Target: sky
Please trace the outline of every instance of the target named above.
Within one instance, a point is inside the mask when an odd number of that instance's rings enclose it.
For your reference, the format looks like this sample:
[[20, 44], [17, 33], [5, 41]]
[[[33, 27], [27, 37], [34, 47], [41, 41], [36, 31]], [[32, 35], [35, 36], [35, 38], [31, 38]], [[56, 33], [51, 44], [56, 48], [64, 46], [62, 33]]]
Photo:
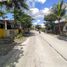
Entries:
[[[44, 21], [44, 16], [50, 13], [50, 8], [57, 3], [58, 3], [59, 0], [28, 0], [27, 3], [29, 5], [30, 13], [29, 14], [36, 20], [33, 20], [33, 24], [36, 24], [34, 25], [39, 24], [44, 24], [42, 23], [46, 21]], [[64, 0], [64, 2], [67, 2], [67, 0]]]
[[[33, 20], [33, 23], [34, 25], [39, 24], [44, 24], [42, 23], [46, 21], [44, 21], [44, 16], [50, 13], [50, 11], [51, 7], [57, 3], [58, 3], [59, 0], [27, 0], [26, 3], [27, 3], [29, 7], [29, 11], [27, 11], [28, 14], [32, 16], [35, 20]], [[8, 18], [5, 19], [10, 19], [8, 20], [13, 19], [13, 17], [10, 13], [5, 16], [8, 16]], [[64, 0], [64, 2], [67, 2], [67, 0]]]

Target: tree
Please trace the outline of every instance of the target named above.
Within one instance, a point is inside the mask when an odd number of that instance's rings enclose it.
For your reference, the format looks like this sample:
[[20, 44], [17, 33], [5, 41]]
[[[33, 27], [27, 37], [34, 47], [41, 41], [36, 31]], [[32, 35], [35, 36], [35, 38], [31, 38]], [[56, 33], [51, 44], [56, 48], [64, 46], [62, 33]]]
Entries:
[[18, 19], [22, 17], [21, 16], [19, 16], [24, 14], [23, 10], [26, 9], [28, 9], [28, 6], [25, 2], [25, 0], [2, 0], [4, 1], [0, 1], [1, 8], [4, 6], [6, 6], [6, 8], [5, 12], [12, 13], [14, 17], [14, 21], [17, 22], [20, 20]]
[[48, 31], [52, 30], [51, 31], [53, 34], [55, 30], [55, 24], [52, 20], [52, 22], [48, 21], [45, 23], [44, 23], [46, 27], [46, 30]]
[[6, 12], [2, 9], [3, 7], [2, 3], [0, 3], [0, 18], [2, 18], [4, 20], [5, 24], [5, 30], [7, 30], [7, 23], [5, 19], [5, 16]]
[[24, 15], [21, 15], [21, 19], [20, 17], [19, 20], [21, 23], [23, 30], [28, 30], [28, 33], [30, 28], [31, 28], [32, 24], [32, 19], [33, 21], [32, 17], [26, 14], [22, 14]]
[[45, 16], [44, 19], [46, 21], [45, 26], [46, 26], [46, 30], [52, 30], [53, 33], [55, 28], [55, 23], [53, 22], [57, 19], [56, 15], [51, 13], [51, 14]]
[[57, 18], [55, 14], [47, 14], [49, 15], [44, 16], [44, 20], [47, 21], [55, 21]]
[[52, 8], [54, 16], [55, 15], [56, 16], [59, 23], [59, 33], [62, 34], [60, 26], [60, 21], [65, 14], [66, 12], [65, 8], [67, 7], [63, 7], [64, 1], [62, 0], [63, 1], [59, 1], [57, 5]]
[[8, 0], [5, 2], [7, 9], [13, 9], [14, 16], [15, 22], [17, 17], [17, 20], [19, 15], [20, 17], [20, 14], [24, 15], [22, 14], [24, 9], [28, 9], [28, 6], [25, 2], [25, 0]]
[[0, 3], [0, 4], [4, 5], [8, 8], [11, 9], [9, 8], [13, 8], [22, 9], [20, 8], [28, 9], [28, 7], [26, 3], [25, 4], [25, 0], [1, 0]]
[[41, 28], [41, 25], [38, 25], [38, 24], [34, 27], [38, 30], [42, 29]]
[[[16, 20], [15, 17], [16, 19], [16, 14], [21, 13], [24, 9], [28, 9], [28, 6], [25, 2], [25, 0], [2, 0], [4, 1], [0, 1], [0, 5], [2, 5], [6, 6], [6, 8], [9, 13], [11, 12], [15, 15], [13, 15], [15, 20]], [[20, 13], [20, 11], [21, 11], [21, 12]]]
[[[24, 30], [28, 29], [29, 31], [29, 27], [30, 28], [32, 24], [32, 20], [31, 16], [30, 16], [26, 14], [25, 13], [24, 11], [25, 9], [28, 10], [28, 6], [25, 2], [25, 0], [8, 0], [1, 2], [3, 6], [4, 5], [5, 5], [8, 12], [9, 12], [13, 13], [14, 19], [15, 22], [20, 24], [20, 29], [24, 29]], [[9, 9], [9, 10], [8, 11], [8, 9]]]

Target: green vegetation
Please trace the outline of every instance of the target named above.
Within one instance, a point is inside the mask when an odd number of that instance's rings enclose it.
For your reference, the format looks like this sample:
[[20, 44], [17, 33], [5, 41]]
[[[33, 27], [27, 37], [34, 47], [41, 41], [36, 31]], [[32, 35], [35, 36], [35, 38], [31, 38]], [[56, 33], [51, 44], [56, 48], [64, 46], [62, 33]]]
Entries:
[[[3, 18], [3, 21], [5, 19], [5, 14], [7, 14], [10, 13], [13, 14], [13, 16], [14, 18], [13, 19], [14, 19], [14, 24], [18, 24], [19, 34], [17, 35], [17, 37], [15, 37], [15, 41], [17, 45], [17, 43], [20, 43], [23, 42], [24, 39], [26, 38], [22, 35], [25, 34], [25, 32], [30, 32], [30, 29], [32, 25], [32, 17], [28, 15], [27, 13], [24, 12], [30, 10], [28, 9], [28, 5], [26, 3], [25, 0], [4, 0], [4, 1], [0, 1], [0, 17], [2, 17]], [[14, 44], [6, 44], [4, 45], [4, 44], [3, 45], [0, 45], [0, 54], [7, 54], [9, 50], [10, 51], [15, 46]], [[5, 10], [3, 8], [5, 8]], [[5, 22], [5, 21], [4, 21]], [[23, 34], [22, 34], [23, 33]]]
[[40, 30], [41, 29], [41, 25], [37, 25], [35, 26], [36, 30]]
[[[60, 27], [60, 21], [63, 18], [63, 16], [65, 16], [66, 10], [65, 8], [67, 7], [63, 6], [64, 5], [64, 1], [63, 0], [60, 1], [60, 0], [59, 1], [57, 4], [52, 7], [51, 10], [52, 10], [52, 13], [49, 14], [50, 14], [44, 17], [44, 20], [48, 21], [49, 23], [46, 23], [46, 26], [49, 26], [50, 27], [51, 25], [52, 29], [53, 29], [54, 26], [53, 26], [55, 24], [53, 23], [54, 21], [58, 20], [59, 23], [59, 33], [62, 34], [62, 32]], [[48, 25], [47, 25], [48, 24]]]
[[[20, 25], [19, 28], [20, 29], [22, 30], [23, 29], [25, 33], [26, 28], [27, 29], [30, 30], [30, 28], [32, 24], [32, 20], [31, 16], [30, 16], [24, 12], [24, 10], [28, 11], [28, 6], [25, 2], [25, 0], [8, 0], [4, 1], [1, 1], [0, 4], [1, 9], [4, 5], [6, 9], [5, 12], [10, 13], [12, 13], [14, 18], [15, 24], [19, 24]], [[5, 15], [3, 14], [1, 10], [0, 15], [3, 16]], [[28, 32], [29, 32], [30, 31], [28, 31]]]
[[59, 1], [57, 5], [54, 7], [53, 6], [53, 11], [56, 16], [59, 23], [59, 29], [61, 35], [62, 33], [62, 32], [60, 28], [60, 21], [65, 14], [66, 12], [65, 8], [67, 7], [63, 7], [64, 1], [62, 0], [63, 1]]
[[52, 21], [53, 22], [47, 21], [45, 24], [47, 32], [50, 30], [50, 32], [54, 33], [55, 25], [56, 24]]

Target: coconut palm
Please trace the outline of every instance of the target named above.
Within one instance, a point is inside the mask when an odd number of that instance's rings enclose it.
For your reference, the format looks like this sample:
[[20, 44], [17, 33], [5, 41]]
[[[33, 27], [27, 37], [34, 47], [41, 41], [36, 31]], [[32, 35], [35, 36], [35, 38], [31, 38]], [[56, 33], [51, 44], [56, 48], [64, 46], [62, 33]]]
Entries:
[[[2, 5], [5, 5], [7, 9], [7, 13], [8, 12], [13, 12], [14, 15], [17, 14], [18, 12], [18, 10], [22, 10], [23, 12], [24, 9], [28, 9], [28, 6], [25, 2], [25, 0], [4, 0], [0, 1], [1, 6]], [[10, 8], [10, 11], [9, 10]], [[15, 13], [15, 14], [14, 14], [14, 13]]]
[[28, 9], [28, 6], [25, 2], [25, 0], [2, 0], [1, 2], [0, 0], [0, 4], [2, 8], [2, 5], [6, 6], [6, 9], [8, 9], [4, 11], [7, 13], [12, 13], [14, 17], [14, 20], [17, 22], [19, 20], [20, 14], [21, 16], [24, 12], [23, 11], [24, 9]]
[[61, 2], [60, 0], [56, 6], [52, 8], [53, 12], [57, 18], [57, 19], [59, 23], [59, 33], [62, 34], [60, 26], [60, 21], [65, 14], [66, 12], [65, 8], [67, 8], [62, 5], [64, 5], [64, 1], [62, 0]]
[[28, 9], [28, 6], [25, 2], [25, 0], [1, 0], [0, 3], [0, 4], [8, 6], [6, 7], [9, 8], [13, 8], [14, 7], [19, 9], [23, 8]]
[[[31, 18], [32, 17], [24, 13], [24, 11], [22, 10], [27, 9], [28, 10], [28, 7], [27, 4], [25, 3], [25, 0], [6, 0], [7, 1], [1, 2], [3, 4], [7, 7], [7, 9], [9, 9], [12, 10], [11, 12], [13, 13], [14, 15], [13, 15], [14, 16], [14, 19], [17, 24], [19, 22], [21, 30], [23, 28], [24, 30], [28, 29], [28, 31], [32, 24], [32, 18]], [[13, 10], [12, 9], [13, 9]]]

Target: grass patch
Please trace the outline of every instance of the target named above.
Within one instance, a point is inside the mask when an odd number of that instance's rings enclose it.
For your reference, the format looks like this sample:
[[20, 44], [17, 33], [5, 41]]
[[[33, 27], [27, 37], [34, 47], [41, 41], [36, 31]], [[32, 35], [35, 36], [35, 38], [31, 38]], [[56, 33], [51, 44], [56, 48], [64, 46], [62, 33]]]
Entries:
[[17, 35], [14, 40], [16, 43], [21, 43], [26, 40], [26, 36], [25, 38], [22, 33], [21, 33]]
[[19, 34], [14, 38], [17, 39], [24, 37], [23, 36], [21, 32], [20, 34]]

